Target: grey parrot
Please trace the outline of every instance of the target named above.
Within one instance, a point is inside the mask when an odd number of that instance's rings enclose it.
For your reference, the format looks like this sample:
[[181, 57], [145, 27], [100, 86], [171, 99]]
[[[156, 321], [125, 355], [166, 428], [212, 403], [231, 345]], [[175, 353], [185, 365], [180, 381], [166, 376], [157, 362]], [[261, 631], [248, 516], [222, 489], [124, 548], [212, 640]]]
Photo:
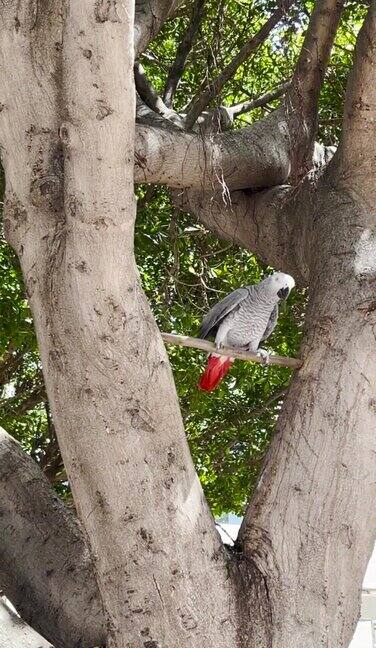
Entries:
[[[239, 288], [228, 295], [213, 307], [203, 320], [200, 331], [200, 337], [205, 339], [211, 336], [215, 338], [215, 344], [218, 349], [225, 346], [257, 352], [267, 361], [268, 353], [264, 350], [259, 348], [260, 343], [268, 338], [276, 326], [278, 315], [278, 303], [282, 300], [286, 299], [295, 285], [294, 279], [290, 275], [277, 272], [262, 280], [259, 284]], [[234, 360], [233, 358], [219, 355], [214, 353], [209, 356], [207, 367], [199, 382], [199, 388], [206, 391], [212, 391], [226, 374]]]

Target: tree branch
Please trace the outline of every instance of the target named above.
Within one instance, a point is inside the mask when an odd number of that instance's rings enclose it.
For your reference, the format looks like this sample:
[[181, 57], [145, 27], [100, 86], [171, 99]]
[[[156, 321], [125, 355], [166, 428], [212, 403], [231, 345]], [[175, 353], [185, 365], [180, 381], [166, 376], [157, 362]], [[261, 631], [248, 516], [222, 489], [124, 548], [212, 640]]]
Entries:
[[0, 646], [12, 648], [53, 648], [53, 646], [39, 634], [36, 632], [14, 613], [6, 603], [0, 598]]
[[249, 57], [266, 39], [270, 33], [293, 3], [293, 0], [283, 0], [279, 3], [279, 7], [255, 35], [243, 47], [228, 65], [224, 69], [216, 79], [204, 90], [204, 86], [201, 87], [187, 107], [186, 129], [191, 130], [197, 119], [213, 99], [218, 95], [225, 84], [233, 77], [237, 70]]
[[[62, 454], [76, 503], [95, 555], [95, 570], [106, 614], [109, 645], [199, 645], [203, 635], [214, 645], [217, 636], [224, 647], [236, 642], [237, 627], [228, 621], [229, 609], [236, 610], [234, 595], [227, 568], [227, 558], [193, 466], [167, 354], [140, 283], [134, 256], [134, 225], [133, 150], [134, 112], [133, 61], [130, 55], [132, 0], [116, 3], [120, 21], [109, 21], [100, 29], [93, 19], [92, 0], [70, 0], [64, 27], [62, 67], [37, 68], [38, 79], [57, 119], [53, 82], [62, 77], [59, 99], [67, 107], [64, 124], [48, 133], [60, 158], [62, 145], [64, 160], [64, 186], [56, 201], [48, 195], [37, 203], [29, 194], [30, 182], [19, 197], [20, 169], [25, 162], [30, 175], [37, 157], [52, 165], [50, 150], [44, 143], [45, 103], [32, 107], [39, 123], [33, 146], [13, 147], [6, 159], [7, 182], [28, 218], [18, 228], [8, 200], [8, 234], [26, 242], [21, 262], [35, 321], [48, 395]], [[11, 48], [13, 66], [0, 66], [1, 78], [9, 88], [8, 70], [29, 71], [35, 61], [25, 60], [26, 41], [35, 37], [25, 27], [24, 38], [13, 39], [14, 20], [6, 23], [2, 55], [6, 61]], [[30, 120], [30, 84], [15, 87], [8, 119], [12, 121], [11, 142]], [[49, 23], [42, 32], [46, 49], [55, 55], [48, 28], [60, 22], [48, 16]], [[81, 48], [92, 46], [102, 53], [90, 67]], [[88, 102], [98, 110], [97, 119], [87, 110]], [[8, 136], [0, 114], [1, 139]]]
[[0, 579], [1, 586], [24, 620], [55, 644], [57, 648], [71, 648], [75, 646], [90, 647], [105, 644], [105, 639], [102, 611], [92, 563], [82, 531], [76, 519], [59, 500], [35, 462], [24, 452], [16, 441], [0, 428]]
[[[181, 188], [194, 187], [214, 190], [225, 186], [230, 190], [247, 188], [256, 189], [275, 186], [286, 182], [289, 178], [291, 166], [291, 144], [283, 108], [279, 109], [254, 124], [238, 130], [209, 135], [183, 132], [148, 109], [140, 107], [139, 113], [143, 112], [136, 126], [135, 161], [134, 177], [137, 183], [165, 184], [170, 187]], [[333, 148], [315, 144], [312, 166], [322, 167], [333, 155]]]
[[251, 193], [239, 191], [227, 195], [219, 192], [215, 194], [191, 189], [179, 194], [174, 191], [174, 200], [183, 210], [192, 212], [208, 229], [219, 237], [241, 246], [257, 254], [263, 262], [277, 269], [290, 273], [301, 286], [307, 285], [309, 278], [309, 271], [307, 263], [308, 252], [306, 248], [307, 232], [312, 224], [311, 217], [314, 186], [308, 177], [298, 190], [293, 190], [288, 186], [277, 186], [268, 190]]
[[187, 58], [191, 50], [197, 33], [203, 16], [204, 10], [205, 0], [196, 0], [193, 7], [188, 27], [177, 49], [176, 56], [174, 61], [169, 71], [165, 86], [164, 97], [164, 101], [168, 107], [172, 107], [172, 101], [182, 75]]
[[321, 89], [329, 59], [331, 50], [344, 4], [344, 0], [319, 0], [315, 3], [304, 42], [293, 77], [292, 82], [285, 101], [288, 125], [291, 138], [292, 154], [292, 178], [296, 182], [312, 169], [312, 155], [317, 126], [318, 102]]
[[[376, 485], [374, 477], [376, 446], [374, 430], [375, 412], [368, 403], [373, 403], [376, 374], [373, 354], [375, 321], [374, 305], [376, 266], [375, 254], [359, 250], [361, 241], [370, 241], [374, 204], [366, 205], [361, 196], [350, 198], [342, 186], [335, 185], [331, 171], [320, 179], [312, 205], [311, 266], [310, 296], [305, 325], [306, 334], [302, 351], [303, 367], [294, 377], [278, 421], [277, 427], [238, 537], [237, 547], [239, 554], [254, 570], [248, 580], [248, 598], [244, 597], [244, 613], [258, 583], [265, 584], [267, 610], [278, 633], [276, 646], [291, 648], [291, 628], [299, 618], [299, 631], [293, 646], [348, 646], [358, 618], [361, 582], [375, 541], [376, 521], [374, 516], [364, 516], [364, 501], [371, 508], [376, 496]], [[250, 624], [243, 631], [254, 636], [265, 631], [265, 610], [248, 607]], [[337, 573], [333, 579], [333, 564]]]
[[[257, 353], [247, 351], [243, 351], [229, 347], [222, 347], [219, 349], [210, 341], [192, 337], [173, 334], [169, 333], [161, 332], [162, 338], [166, 344], [175, 345], [186, 347], [194, 348], [224, 356], [236, 358], [241, 360], [265, 364], [264, 359]], [[276, 365], [298, 369], [302, 366], [302, 361], [296, 358], [287, 357], [275, 355], [270, 355], [267, 364]]]
[[184, 123], [182, 118], [173, 110], [167, 107], [161, 98], [148, 80], [143, 67], [137, 60], [134, 65], [135, 83], [137, 91], [142, 99], [149, 108], [162, 117], [170, 121], [182, 129], [184, 128]]
[[347, 180], [359, 187], [367, 185], [369, 190], [374, 187], [374, 179], [376, 171], [376, 163], [375, 148], [372, 144], [375, 136], [376, 108], [376, 4], [372, 2], [364, 23], [359, 33], [355, 53], [355, 61], [349, 80], [346, 94], [343, 124], [343, 132], [340, 150], [343, 170]]
[[275, 89], [256, 98], [230, 107], [226, 107], [226, 109], [233, 118], [238, 117], [245, 113], [257, 108], [262, 107], [273, 101], [283, 95], [291, 86], [291, 81], [289, 81], [284, 83]]
[[289, 142], [283, 116], [276, 111], [263, 120], [241, 130], [209, 136], [191, 133], [182, 133], [176, 129], [140, 124], [136, 127], [135, 181], [166, 185], [173, 187], [191, 187], [211, 188], [226, 184], [229, 189], [272, 186], [286, 181], [290, 173]]
[[135, 21], [134, 32], [135, 56], [137, 56], [145, 50], [149, 42], [156, 36], [166, 20], [182, 4], [182, 0], [136, 0], [135, 7]]

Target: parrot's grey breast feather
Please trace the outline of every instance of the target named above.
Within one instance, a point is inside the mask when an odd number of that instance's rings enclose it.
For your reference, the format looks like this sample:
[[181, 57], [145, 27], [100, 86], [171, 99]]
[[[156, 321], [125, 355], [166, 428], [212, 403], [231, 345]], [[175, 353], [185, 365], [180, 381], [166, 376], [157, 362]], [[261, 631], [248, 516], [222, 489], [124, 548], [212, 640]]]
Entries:
[[231, 312], [238, 308], [242, 301], [244, 301], [251, 294], [252, 286], [245, 288], [239, 288], [228, 295], [214, 306], [205, 317], [202, 323], [200, 331], [200, 337], [205, 338], [211, 335], [215, 335], [219, 326], [225, 317]]
[[261, 342], [264, 341], [270, 336], [274, 329], [277, 323], [279, 311], [278, 310], [278, 305], [275, 305], [275, 306], [271, 314], [266, 328], [262, 338], [261, 337]]

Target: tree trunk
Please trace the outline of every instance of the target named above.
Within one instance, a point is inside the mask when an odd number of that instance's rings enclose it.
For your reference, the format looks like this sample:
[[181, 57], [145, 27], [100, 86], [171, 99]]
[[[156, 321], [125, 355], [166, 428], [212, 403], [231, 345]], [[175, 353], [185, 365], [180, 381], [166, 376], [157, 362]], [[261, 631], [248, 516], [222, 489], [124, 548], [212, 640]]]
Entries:
[[0, 428], [0, 587], [25, 621], [53, 643], [56, 648], [89, 648], [106, 643], [102, 609], [92, 563], [85, 538], [75, 517], [59, 500], [35, 461], [24, 452], [16, 441]]
[[[364, 198], [343, 183], [339, 174], [334, 171], [321, 183], [313, 222], [315, 226], [306, 248], [311, 267], [310, 300], [303, 353], [304, 364], [292, 384], [253, 499], [249, 507], [240, 534], [240, 548], [262, 576], [268, 602], [270, 625], [268, 640], [261, 645], [283, 648], [316, 648], [321, 645], [335, 648], [348, 646], [359, 618], [361, 585], [376, 535], [376, 519], [365, 512], [365, 502], [374, 502], [376, 497], [376, 442], [375, 433], [376, 413], [375, 312], [376, 247], [374, 229], [374, 211]], [[260, 633], [265, 627], [265, 618], [253, 616], [249, 633], [252, 638], [258, 625]], [[254, 599], [250, 597], [248, 612], [254, 609]]]
[[[2, 55], [12, 57], [14, 68], [2, 67], [2, 84], [10, 91], [13, 68], [29, 78], [15, 84], [20, 101], [6, 100], [6, 124], [0, 122], [6, 177], [5, 217], [8, 237], [19, 254], [36, 328], [47, 390], [62, 453], [78, 511], [90, 540], [107, 621], [108, 646], [196, 646], [200, 643], [218, 648], [235, 644], [234, 597], [228, 576], [225, 553], [193, 467], [165, 349], [140, 286], [133, 253], [134, 204], [133, 191], [133, 140], [134, 136], [132, 30], [132, 5], [85, 0], [68, 4], [63, 33], [54, 34], [61, 12], [58, 3], [49, 6], [52, 13], [34, 16], [27, 1], [20, 3], [26, 17], [16, 8], [6, 8], [8, 30], [3, 34]], [[42, 37], [54, 54], [54, 60], [42, 58]], [[63, 88], [55, 87], [54, 75], [62, 69]], [[41, 83], [45, 93], [34, 98], [31, 91]], [[18, 36], [14, 37], [14, 24], [19, 24]]]

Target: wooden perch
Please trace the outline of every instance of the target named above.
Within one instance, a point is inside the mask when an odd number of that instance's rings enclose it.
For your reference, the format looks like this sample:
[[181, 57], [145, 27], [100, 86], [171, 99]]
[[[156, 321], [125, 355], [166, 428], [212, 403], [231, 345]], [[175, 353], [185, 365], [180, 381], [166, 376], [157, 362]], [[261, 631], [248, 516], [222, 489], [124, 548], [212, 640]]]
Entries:
[[[247, 361], [256, 362], [266, 364], [264, 359], [258, 353], [240, 350], [229, 347], [223, 347], [217, 350], [213, 343], [202, 339], [162, 332], [160, 332], [165, 343], [175, 345], [196, 348], [210, 353], [214, 352], [220, 355], [228, 356]], [[296, 369], [300, 368], [303, 364], [300, 359], [275, 355], [269, 355], [267, 365], [278, 365]]]

